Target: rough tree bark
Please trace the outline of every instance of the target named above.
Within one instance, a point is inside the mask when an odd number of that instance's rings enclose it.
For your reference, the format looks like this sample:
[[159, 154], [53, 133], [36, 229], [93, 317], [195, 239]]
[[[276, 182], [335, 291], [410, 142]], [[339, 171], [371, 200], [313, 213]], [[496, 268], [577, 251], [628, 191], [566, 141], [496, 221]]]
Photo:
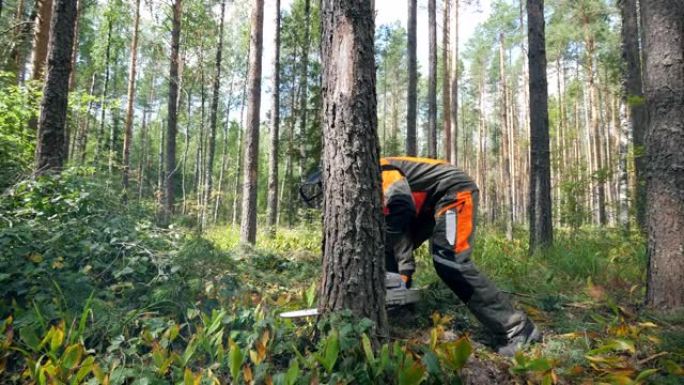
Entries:
[[278, 165], [280, 110], [280, 91], [279, 93], [280, 82], [280, 0], [275, 0], [275, 6], [274, 21], [275, 29], [274, 44], [273, 73], [272, 98], [271, 122], [268, 185], [267, 210], [268, 225], [271, 236], [274, 236], [276, 231], [278, 208]]
[[531, 161], [530, 178], [529, 214], [530, 228], [530, 251], [550, 246], [553, 241], [550, 171], [548, 101], [544, 21], [544, 0], [527, 0], [528, 34], [528, 56], [530, 80], [529, 88]]
[[413, 157], [417, 154], [416, 139], [417, 83], [417, 0], [408, 0], [408, 23], [407, 27], [408, 31], [407, 41], [408, 61], [408, 80], [407, 103], [406, 154]]
[[376, 110], [373, 11], [370, 2], [361, 0], [323, 0], [321, 4], [322, 44], [321, 43], [324, 144], [323, 176], [324, 192], [324, 219], [323, 270], [318, 307], [321, 313], [349, 309], [356, 315], [373, 320], [380, 335], [384, 335], [388, 326], [385, 308], [384, 265], [384, 242]]
[[132, 128], [133, 124], [135, 89], [137, 65], [137, 54], [140, 14], [140, 0], [136, 0], [135, 5], [134, 27], [131, 45], [131, 52], [129, 74], [127, 104], [123, 150], [123, 196], [125, 201], [127, 198], [127, 192], [129, 185], [130, 163], [130, 149], [132, 142], [132, 138], [133, 132]]
[[646, 202], [649, 266], [647, 298], [648, 305], [661, 310], [684, 308], [684, 173], [683, 168], [684, 162], [684, 82], [684, 8], [679, 0], [651, 0], [642, 2], [641, 9], [645, 39], [644, 44], [644, 86], [649, 119], [649, 125], [646, 137]]
[[175, 0], [173, 6], [172, 31], [172, 37], [169, 78], [169, 89], [167, 115], [166, 150], [165, 175], [165, 181], [164, 212], [166, 219], [173, 213], [175, 197], [175, 191], [174, 176], [176, 172], [176, 145], [177, 123], [178, 94], [179, 82], [179, 56], [181, 25], [181, 0]]
[[436, 77], [437, 73], [437, 61], [436, 6], [436, 0], [428, 0], [429, 53], [428, 68], [428, 104], [427, 147], [427, 156], [434, 159], [437, 155], [437, 142], [436, 138], [437, 114], [436, 86], [437, 81]]
[[248, 94], [247, 123], [245, 135], [245, 148], [244, 159], [245, 169], [243, 185], [240, 239], [242, 243], [254, 244], [256, 237], [256, 214], [258, 171], [258, 160], [260, 114], [261, 78], [262, 67], [264, 0], [254, 0], [251, 18], [250, 49], [249, 61], [250, 65], [248, 79]]
[[71, 67], [71, 53], [73, 45], [73, 33], [76, 15], [76, 0], [56, 0], [53, 19], [51, 25], [50, 52], [48, 60], [46, 81], [43, 90], [43, 96], [40, 115], [38, 122], [38, 136], [36, 158], [36, 173], [41, 174], [60, 171], [66, 158], [66, 143], [65, 131], [68, 102], [68, 84]]
[[206, 187], [204, 193], [205, 195], [201, 221], [204, 228], [207, 222], [207, 208], [211, 201], [213, 184], [213, 175], [216, 141], [216, 134], [218, 122], [218, 110], [221, 68], [223, 41], [223, 36], [225, 13], [225, 0], [221, 1], [221, 20], [219, 26], [219, 39], [216, 54], [215, 67], [215, 71], [212, 88], [212, 100], [210, 120], [210, 130], [207, 159], [207, 165], [205, 171], [205, 179]]

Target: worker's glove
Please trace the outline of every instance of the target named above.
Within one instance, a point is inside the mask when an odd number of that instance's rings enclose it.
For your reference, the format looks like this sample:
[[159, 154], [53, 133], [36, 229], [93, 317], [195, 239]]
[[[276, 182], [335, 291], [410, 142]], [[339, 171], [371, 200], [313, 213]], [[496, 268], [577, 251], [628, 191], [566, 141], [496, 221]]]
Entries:
[[410, 289], [412, 284], [412, 276], [410, 272], [402, 272], [401, 274], [400, 272], [401, 279], [407, 289]]

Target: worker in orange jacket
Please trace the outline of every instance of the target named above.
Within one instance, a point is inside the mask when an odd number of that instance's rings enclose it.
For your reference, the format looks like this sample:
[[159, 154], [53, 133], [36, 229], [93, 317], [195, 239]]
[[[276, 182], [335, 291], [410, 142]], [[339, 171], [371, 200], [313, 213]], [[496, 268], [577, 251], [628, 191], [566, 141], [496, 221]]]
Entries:
[[474, 181], [461, 170], [444, 161], [425, 158], [405, 157], [391, 157], [381, 159], [383, 206], [386, 222], [386, 271], [398, 272], [409, 288], [415, 268], [413, 251], [426, 240], [430, 239], [433, 262], [438, 275], [480, 321], [501, 340], [500, 353], [512, 356], [521, 346], [541, 339], [541, 334], [531, 320], [521, 311], [514, 309], [509, 299], [475, 267], [471, 259], [476, 224], [479, 190]]
[[[477, 216], [479, 190], [474, 181], [461, 170], [444, 161], [425, 158], [405, 157], [390, 157], [381, 159], [383, 204], [386, 226], [385, 254], [387, 271], [400, 274], [407, 287], [411, 287], [415, 266], [413, 251], [430, 238], [433, 263], [438, 275], [480, 321], [499, 338], [501, 344], [498, 350], [501, 354], [511, 356], [522, 346], [541, 339], [541, 333], [531, 320], [521, 311], [515, 309], [506, 295], [497, 289], [476, 267], [471, 260]], [[309, 202], [321, 197], [321, 175], [318, 171], [304, 185], [308, 187], [316, 186], [317, 193], [305, 192], [306, 188], [300, 190], [304, 199]]]

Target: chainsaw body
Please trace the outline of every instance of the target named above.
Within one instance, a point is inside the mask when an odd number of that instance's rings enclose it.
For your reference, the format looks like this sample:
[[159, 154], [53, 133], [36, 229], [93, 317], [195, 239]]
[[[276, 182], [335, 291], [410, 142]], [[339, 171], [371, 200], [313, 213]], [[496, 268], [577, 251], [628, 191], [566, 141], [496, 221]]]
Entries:
[[[397, 307], [419, 302], [421, 297], [422, 289], [418, 288], [407, 288], [400, 275], [396, 273], [387, 272], [385, 277], [386, 295], [386, 307]], [[318, 311], [315, 307], [310, 309], [306, 309], [281, 313], [279, 317], [286, 318], [295, 318], [315, 316], [318, 315]]]

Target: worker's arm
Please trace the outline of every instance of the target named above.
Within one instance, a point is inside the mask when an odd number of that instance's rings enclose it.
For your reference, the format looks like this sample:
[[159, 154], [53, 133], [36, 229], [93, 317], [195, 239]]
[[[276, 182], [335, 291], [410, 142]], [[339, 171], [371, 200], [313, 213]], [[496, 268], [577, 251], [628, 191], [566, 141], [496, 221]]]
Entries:
[[385, 248], [389, 258], [393, 257], [397, 264], [399, 273], [410, 277], [415, 269], [415, 264], [413, 256], [413, 244], [410, 234], [410, 228], [416, 216], [416, 211], [410, 187], [405, 177], [396, 170], [388, 170], [382, 172], [383, 180], [384, 208], [386, 227], [386, 237]]

